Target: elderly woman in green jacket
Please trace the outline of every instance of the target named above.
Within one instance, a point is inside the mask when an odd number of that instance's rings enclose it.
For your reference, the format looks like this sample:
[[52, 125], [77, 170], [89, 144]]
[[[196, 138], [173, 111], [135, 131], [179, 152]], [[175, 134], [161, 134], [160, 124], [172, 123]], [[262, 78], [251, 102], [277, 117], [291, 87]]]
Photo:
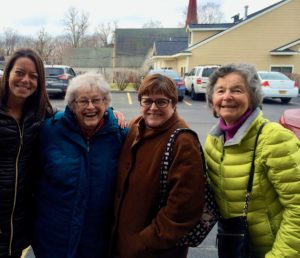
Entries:
[[[208, 102], [214, 114], [219, 120], [208, 135], [205, 145], [205, 152], [209, 178], [220, 213], [223, 218], [231, 218], [243, 215], [243, 208], [245, 201], [245, 196], [256, 137], [259, 127], [267, 121], [259, 136], [256, 149], [253, 187], [251, 192], [247, 217], [247, 222], [252, 244], [253, 257], [280, 258], [293, 258], [300, 257], [300, 143], [293, 133], [276, 123], [271, 123], [264, 118], [260, 108], [263, 98], [259, 79], [255, 68], [248, 64], [229, 64], [221, 67], [212, 74], [207, 89]], [[221, 242], [218, 247], [219, 257], [226, 258], [235, 256], [227, 246], [223, 246]], [[219, 224], [219, 234], [224, 225]]]

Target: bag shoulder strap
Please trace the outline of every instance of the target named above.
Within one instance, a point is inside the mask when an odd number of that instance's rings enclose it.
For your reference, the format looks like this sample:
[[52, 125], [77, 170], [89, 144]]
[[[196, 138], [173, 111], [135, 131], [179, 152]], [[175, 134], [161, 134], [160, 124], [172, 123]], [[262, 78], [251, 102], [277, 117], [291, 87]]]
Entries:
[[251, 166], [248, 183], [247, 186], [247, 192], [245, 198], [244, 210], [243, 210], [245, 215], [247, 215], [248, 211], [249, 202], [250, 198], [250, 193], [251, 195], [252, 190], [254, 175], [255, 166], [256, 150], [259, 136], [261, 133], [264, 126], [266, 125], [267, 121], [265, 121], [259, 128], [257, 132], [256, 139], [255, 138], [254, 149], [252, 159]]
[[[174, 143], [178, 135], [183, 132], [187, 132], [192, 133], [196, 137], [200, 144], [200, 142], [197, 133], [192, 130], [193, 129], [185, 128], [177, 128], [171, 135], [166, 145], [165, 150], [162, 156], [160, 170], [160, 199], [159, 208], [160, 208], [166, 205], [168, 193], [169, 192], [168, 185], [168, 173], [172, 160], [171, 153], [172, 155], [173, 147]], [[201, 153], [203, 161], [204, 163], [204, 157], [202, 149], [201, 149]], [[200, 146], [201, 147], [201, 143]]]

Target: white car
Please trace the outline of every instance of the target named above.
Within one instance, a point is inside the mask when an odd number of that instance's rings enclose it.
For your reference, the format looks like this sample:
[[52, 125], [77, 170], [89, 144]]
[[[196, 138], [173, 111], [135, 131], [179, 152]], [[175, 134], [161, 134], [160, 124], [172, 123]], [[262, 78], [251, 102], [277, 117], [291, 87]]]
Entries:
[[264, 97], [265, 98], [280, 98], [282, 103], [289, 103], [291, 99], [298, 96], [298, 92], [299, 90], [297, 81], [294, 81], [290, 79], [285, 75], [283, 73], [277, 72], [262, 71], [258, 71], [258, 74], [261, 81], [262, 89]]
[[220, 66], [218, 65], [207, 65], [203, 66], [197, 66], [192, 69], [189, 73], [185, 75], [185, 79], [186, 91], [189, 95], [190, 94], [192, 99], [195, 100], [199, 99], [201, 95], [205, 96], [206, 94], [206, 88], [209, 78], [209, 76]]

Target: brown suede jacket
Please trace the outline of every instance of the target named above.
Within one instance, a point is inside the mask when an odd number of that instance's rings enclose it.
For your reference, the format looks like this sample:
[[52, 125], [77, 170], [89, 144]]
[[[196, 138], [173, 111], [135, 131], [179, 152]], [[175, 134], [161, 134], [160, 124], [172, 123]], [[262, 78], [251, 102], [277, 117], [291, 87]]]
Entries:
[[154, 129], [146, 128], [142, 116], [132, 121], [130, 131], [124, 144], [119, 164], [117, 185], [115, 203], [114, 224], [112, 235], [112, 257], [129, 258], [170, 258], [183, 258], [187, 256], [187, 248], [180, 248], [175, 245], [197, 222], [201, 215], [204, 202], [204, 173], [199, 144], [195, 136], [188, 132], [181, 133], [175, 141], [172, 158], [173, 160], [169, 170], [168, 179], [170, 188], [167, 205], [159, 210], [160, 164], [162, 155], [165, 149], [166, 144], [172, 133], [176, 128], [188, 128], [187, 124], [175, 113], [162, 127]]

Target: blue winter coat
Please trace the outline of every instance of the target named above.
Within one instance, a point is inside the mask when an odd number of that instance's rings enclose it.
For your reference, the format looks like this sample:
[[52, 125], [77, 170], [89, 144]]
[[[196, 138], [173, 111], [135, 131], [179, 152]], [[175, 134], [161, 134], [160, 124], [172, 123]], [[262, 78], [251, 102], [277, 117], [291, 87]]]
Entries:
[[37, 258], [98, 258], [105, 257], [108, 245], [110, 225], [118, 158], [128, 129], [120, 129], [111, 109], [109, 109], [103, 127], [88, 141], [83, 137], [71, 111], [67, 106], [64, 113], [60, 112], [53, 117], [45, 121], [42, 127], [40, 135], [40, 152], [42, 172], [38, 184], [36, 196], [37, 202], [37, 214], [34, 231], [33, 249]]

